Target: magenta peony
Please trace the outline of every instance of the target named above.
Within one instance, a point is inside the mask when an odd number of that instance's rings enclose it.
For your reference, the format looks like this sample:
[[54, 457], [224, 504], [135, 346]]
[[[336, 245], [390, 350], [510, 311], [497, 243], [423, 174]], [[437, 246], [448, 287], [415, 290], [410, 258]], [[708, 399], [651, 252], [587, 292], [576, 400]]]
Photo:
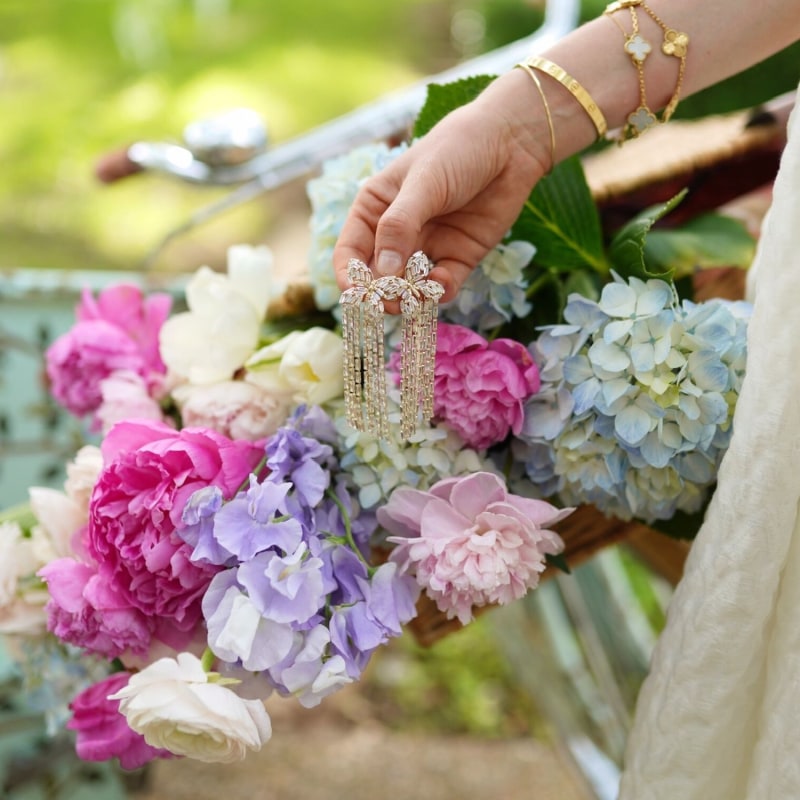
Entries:
[[524, 346], [510, 339], [498, 339], [491, 342], [467, 328], [458, 325], [439, 324], [435, 370], [434, 414], [460, 435], [466, 444], [477, 449], [483, 449], [503, 441], [510, 432], [519, 433], [524, 420], [523, 402], [540, 388], [538, 369]]
[[128, 770], [137, 769], [156, 758], [173, 757], [169, 751], [152, 747], [146, 743], [143, 736], [130, 728], [124, 715], [119, 711], [120, 701], [108, 699], [110, 695], [125, 687], [130, 677], [128, 672], [118, 672], [91, 686], [76, 696], [70, 705], [73, 715], [65, 727], [76, 732], [76, 749], [78, 757], [87, 761], [105, 761], [117, 757], [122, 768]]
[[119, 370], [133, 372], [154, 383], [166, 371], [158, 350], [158, 334], [170, 311], [171, 298], [164, 294], [156, 294], [145, 298], [139, 288], [131, 285], [118, 285], [105, 290], [96, 298], [86, 291], [76, 311], [77, 322], [69, 331], [61, 336], [49, 347], [46, 355], [47, 371], [54, 397], [72, 413], [81, 416], [95, 411], [102, 403], [100, 382]]
[[[215, 432], [200, 428], [185, 428], [178, 432], [158, 422], [138, 421], [118, 424], [111, 429], [102, 444], [104, 467], [96, 483], [89, 505], [88, 551], [98, 565], [98, 573], [110, 590], [147, 617], [154, 617], [180, 631], [190, 632], [201, 619], [200, 600], [218, 567], [190, 562], [191, 548], [177, 534], [185, 504], [196, 490], [212, 486], [219, 487], [225, 500], [231, 498], [265, 454], [262, 444], [246, 441], [233, 441]], [[163, 632], [154, 634], [163, 640]]]
[[545, 555], [561, 553], [564, 545], [559, 536], [547, 528], [571, 513], [572, 509], [559, 510], [545, 501], [520, 497], [509, 493], [501, 479], [492, 473], [480, 472], [465, 477], [444, 479], [436, 483], [428, 492], [402, 487], [393, 492], [387, 504], [377, 511], [378, 522], [392, 535], [389, 540], [397, 545], [389, 558], [411, 575], [449, 618], [456, 617], [465, 624], [471, 620], [473, 606], [507, 603], [522, 596], [538, 584], [540, 574], [546, 566]]

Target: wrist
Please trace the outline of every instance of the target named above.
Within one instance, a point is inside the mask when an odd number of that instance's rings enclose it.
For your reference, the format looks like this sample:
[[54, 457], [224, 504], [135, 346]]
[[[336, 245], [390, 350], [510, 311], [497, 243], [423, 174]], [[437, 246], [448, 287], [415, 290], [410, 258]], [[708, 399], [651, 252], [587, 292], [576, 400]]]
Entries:
[[[499, 77], [481, 94], [476, 103], [480, 113], [505, 122], [509, 146], [518, 148], [540, 166], [542, 175], [546, 174], [555, 166], [551, 141], [551, 132], [543, 99], [528, 75], [519, 69], [513, 69]], [[557, 162], [560, 151], [556, 146], [555, 154]], [[557, 144], [558, 134], [556, 129], [555, 138]]]

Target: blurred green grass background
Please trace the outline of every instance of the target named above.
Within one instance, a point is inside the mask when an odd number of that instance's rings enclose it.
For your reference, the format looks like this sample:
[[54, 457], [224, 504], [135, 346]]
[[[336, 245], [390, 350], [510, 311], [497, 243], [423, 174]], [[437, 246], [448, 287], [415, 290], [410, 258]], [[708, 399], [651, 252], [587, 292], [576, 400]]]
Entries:
[[[103, 188], [92, 176], [98, 156], [139, 139], [177, 139], [188, 121], [236, 106], [251, 106], [267, 120], [272, 141], [277, 143], [466, 58], [526, 35], [542, 23], [542, 0], [347, 0], [28, 0], [2, 0], [0, 14], [0, 267], [135, 269], [153, 245], [194, 210], [224, 194], [224, 190], [186, 186], [153, 174]], [[221, 260], [225, 245], [234, 241], [268, 241], [287, 205], [286, 198], [265, 198], [219, 218], [171, 247], [157, 263], [162, 270], [193, 270], [202, 260]], [[692, 114], [750, 105], [794, 86], [800, 52], [796, 50], [717, 91], [682, 104], [680, 112]], [[602, 13], [605, 0], [583, 0], [583, 19]], [[302, 201], [302, 193], [294, 192], [289, 205]]]

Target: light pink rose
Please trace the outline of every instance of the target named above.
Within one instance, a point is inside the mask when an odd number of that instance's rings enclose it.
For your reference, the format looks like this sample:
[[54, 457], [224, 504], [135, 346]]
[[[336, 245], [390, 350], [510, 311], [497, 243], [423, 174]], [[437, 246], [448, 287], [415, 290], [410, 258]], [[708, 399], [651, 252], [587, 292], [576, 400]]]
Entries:
[[76, 753], [81, 760], [97, 762], [118, 758], [121, 767], [126, 770], [133, 770], [141, 767], [156, 758], [169, 758], [174, 756], [168, 751], [152, 747], [146, 743], [143, 736], [130, 728], [124, 715], [119, 711], [120, 701], [108, 699], [110, 695], [126, 686], [131, 675], [126, 672], [118, 672], [91, 686], [76, 696], [70, 705], [73, 715], [65, 727], [76, 732]]
[[149, 380], [164, 373], [165, 368], [158, 351], [158, 333], [170, 310], [171, 298], [163, 293], [144, 298], [140, 289], [131, 285], [118, 285], [105, 290], [96, 298], [86, 291], [76, 311], [77, 322], [71, 330], [61, 336], [49, 347], [46, 355], [47, 371], [54, 397], [72, 413], [80, 416], [96, 411], [102, 400], [100, 385], [102, 380], [118, 370], [131, 371]]
[[509, 493], [501, 479], [492, 473], [480, 472], [465, 477], [440, 480], [427, 492], [404, 487], [394, 490], [387, 504], [376, 511], [379, 524], [394, 536], [388, 539], [396, 545], [390, 557], [404, 571], [415, 576], [418, 583], [449, 618], [456, 617], [465, 624], [471, 620], [473, 606], [507, 603], [522, 596], [538, 584], [540, 574], [546, 567], [545, 555], [561, 553], [564, 545], [559, 536], [547, 527], [570, 514], [572, 509], [559, 510], [545, 501], [520, 497]]
[[180, 631], [190, 632], [201, 618], [200, 599], [217, 568], [190, 561], [192, 549], [177, 534], [185, 504], [195, 491], [211, 486], [218, 486], [224, 498], [230, 499], [264, 455], [263, 446], [247, 441], [233, 441], [213, 431], [200, 428], [187, 428], [177, 431], [157, 422], [139, 421], [117, 424], [101, 444], [105, 466], [99, 477], [90, 501], [87, 546], [90, 554], [97, 563], [99, 576], [120, 599], [148, 617], [154, 617]]
[[540, 388], [538, 369], [524, 346], [510, 339], [498, 339], [490, 342], [462, 325], [440, 324], [438, 330], [435, 371], [434, 414], [457, 432], [468, 446], [481, 450], [504, 440], [510, 432], [519, 433], [524, 419], [523, 402]]

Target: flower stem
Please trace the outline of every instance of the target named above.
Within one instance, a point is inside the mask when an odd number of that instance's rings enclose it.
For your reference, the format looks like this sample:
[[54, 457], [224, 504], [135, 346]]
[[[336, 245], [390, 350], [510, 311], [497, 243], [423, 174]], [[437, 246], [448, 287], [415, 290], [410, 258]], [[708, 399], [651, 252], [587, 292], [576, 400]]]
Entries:
[[351, 522], [348, 512], [341, 501], [332, 489], [327, 489], [326, 495], [337, 507], [341, 515], [345, 531], [345, 538], [348, 545], [365, 565], [370, 573], [374, 570], [369, 563], [357, 545], [353, 536]]
[[260, 460], [256, 466], [238, 488], [235, 494], [236, 495], [245, 490], [249, 487], [250, 477], [254, 476], [257, 480], [260, 473], [266, 465], [267, 457], [266, 453]]

